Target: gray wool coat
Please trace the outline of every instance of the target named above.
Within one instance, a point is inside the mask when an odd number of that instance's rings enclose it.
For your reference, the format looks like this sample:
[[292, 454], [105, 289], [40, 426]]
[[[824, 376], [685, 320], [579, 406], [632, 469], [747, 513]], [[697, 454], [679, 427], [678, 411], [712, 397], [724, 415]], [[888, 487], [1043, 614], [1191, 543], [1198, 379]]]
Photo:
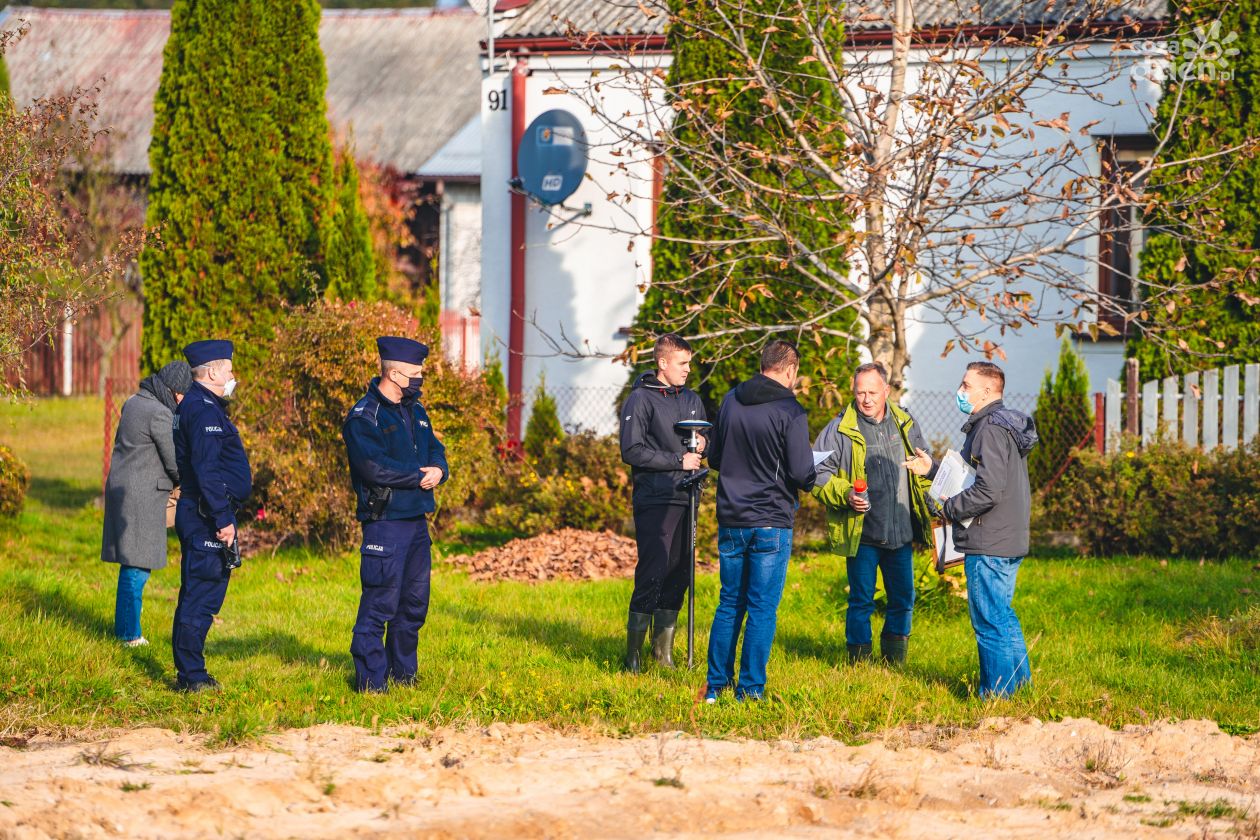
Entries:
[[153, 570], [163, 568], [167, 561], [166, 506], [169, 495], [178, 482], [173, 433], [174, 415], [154, 395], [141, 391], [125, 401], [116, 435], [105, 489], [104, 520], [101, 555], [103, 561]]

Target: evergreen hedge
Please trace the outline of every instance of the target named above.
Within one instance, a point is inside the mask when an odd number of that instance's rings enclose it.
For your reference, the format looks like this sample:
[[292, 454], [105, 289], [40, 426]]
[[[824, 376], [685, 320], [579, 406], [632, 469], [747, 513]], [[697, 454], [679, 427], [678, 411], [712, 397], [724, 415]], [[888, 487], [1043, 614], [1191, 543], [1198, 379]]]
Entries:
[[1029, 480], [1034, 490], [1044, 487], [1059, 471], [1080, 443], [1086, 432], [1092, 428], [1094, 419], [1088, 395], [1088, 374], [1082, 360], [1066, 340], [1062, 345], [1056, 374], [1046, 373], [1033, 415], [1039, 438], [1028, 459]]
[[[140, 263], [146, 300], [141, 367], [149, 371], [176, 357], [187, 342], [215, 335], [238, 341], [238, 365], [247, 370], [268, 342], [285, 305], [306, 303], [322, 295], [330, 282], [329, 250], [334, 249], [336, 270], [361, 264], [359, 258], [336, 250], [361, 246], [336, 235], [337, 194], [325, 101], [326, 73], [318, 38], [320, 7], [317, 0], [176, 0], [171, 10], [171, 34], [165, 49], [150, 150], [151, 166], [148, 223], [159, 232], [161, 243], [142, 252]], [[356, 288], [356, 281], [337, 278], [337, 288]]]
[[[1175, 58], [1156, 114], [1156, 137], [1168, 129], [1177, 107], [1176, 124], [1163, 154], [1166, 161], [1188, 160], [1193, 162], [1155, 171], [1147, 188], [1164, 198], [1160, 205], [1190, 203], [1220, 230], [1210, 240], [1189, 244], [1175, 234], [1188, 224], [1181, 212], [1158, 209], [1145, 219], [1149, 234], [1141, 258], [1141, 278], [1155, 288], [1174, 286], [1182, 290], [1169, 300], [1158, 300], [1146, 313], [1150, 329], [1160, 334], [1161, 342], [1133, 340], [1128, 353], [1138, 359], [1143, 380], [1227, 364], [1260, 361], [1260, 280], [1242, 270], [1252, 264], [1260, 239], [1260, 159], [1236, 156], [1210, 157], [1212, 152], [1260, 135], [1260, 110], [1255, 105], [1260, 86], [1260, 4], [1252, 0], [1226, 4], [1194, 0], [1170, 6], [1173, 17], [1170, 37], [1196, 40], [1190, 33], [1200, 25], [1209, 31], [1213, 21], [1220, 19], [1219, 42], [1235, 31], [1240, 37], [1228, 45], [1241, 51], [1227, 59], [1233, 78], [1178, 80], [1179, 68], [1187, 61], [1204, 61], [1192, 51]], [[1220, 181], [1218, 189], [1204, 189]]]

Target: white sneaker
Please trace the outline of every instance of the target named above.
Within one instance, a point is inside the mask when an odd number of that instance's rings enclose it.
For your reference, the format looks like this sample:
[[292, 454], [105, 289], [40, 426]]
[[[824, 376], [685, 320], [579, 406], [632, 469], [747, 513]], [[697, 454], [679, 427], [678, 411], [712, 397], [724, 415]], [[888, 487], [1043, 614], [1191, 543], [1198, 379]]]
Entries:
[[122, 642], [122, 645], [127, 648], [135, 648], [149, 645], [148, 640], [142, 636], [135, 639]]

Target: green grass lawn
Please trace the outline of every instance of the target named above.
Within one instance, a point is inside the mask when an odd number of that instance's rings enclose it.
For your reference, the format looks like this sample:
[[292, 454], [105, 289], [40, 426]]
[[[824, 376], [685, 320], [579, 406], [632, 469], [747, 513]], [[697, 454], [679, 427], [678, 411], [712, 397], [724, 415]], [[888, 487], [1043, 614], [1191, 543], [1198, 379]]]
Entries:
[[[152, 646], [128, 651], [111, 640], [115, 568], [98, 561], [101, 514], [93, 505], [100, 484], [99, 401], [55, 400], [0, 408], [0, 437], [28, 461], [36, 478], [21, 520], [0, 528], [0, 731], [34, 727], [69, 728], [151, 725], [215, 733], [222, 740], [244, 739], [273, 729], [325, 722], [428, 726], [461, 721], [534, 721], [620, 733], [681, 729], [714, 736], [791, 737], [825, 734], [852, 741], [883, 727], [915, 722], [969, 724], [989, 715], [1088, 716], [1115, 726], [1161, 718], [1211, 718], [1237, 733], [1260, 730], [1260, 576], [1248, 560], [1201, 564], [1145, 558], [1090, 559], [1033, 556], [1022, 569], [1016, 601], [1031, 649], [1035, 685], [1010, 700], [985, 703], [974, 697], [976, 654], [963, 600], [934, 598], [917, 612], [909, 666], [901, 672], [843, 665], [844, 567], [821, 553], [793, 558], [769, 671], [772, 703], [697, 705], [707, 631], [717, 597], [716, 575], [703, 575], [698, 583], [697, 670], [629, 676], [619, 671], [630, 581], [542, 584], [476, 583], [442, 562], [435, 569], [429, 624], [420, 633], [420, 685], [381, 696], [355, 695], [348, 649], [358, 596], [356, 555], [318, 555], [294, 549], [249, 560], [233, 579], [221, 617], [206, 645], [210, 669], [226, 686], [222, 694], [190, 697], [173, 692], [169, 629], [179, 583], [176, 565], [154, 574], [146, 591], [143, 625]], [[448, 555], [461, 547], [449, 539], [440, 545]]]

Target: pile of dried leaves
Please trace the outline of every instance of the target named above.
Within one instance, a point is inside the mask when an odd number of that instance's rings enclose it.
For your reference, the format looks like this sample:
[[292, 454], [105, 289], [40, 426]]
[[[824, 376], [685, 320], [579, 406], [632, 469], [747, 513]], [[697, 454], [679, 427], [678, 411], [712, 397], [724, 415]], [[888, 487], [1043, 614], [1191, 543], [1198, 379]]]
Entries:
[[539, 581], [563, 579], [586, 580], [632, 576], [637, 557], [635, 540], [608, 531], [589, 531], [566, 528], [532, 537], [514, 539], [502, 546], [488, 549], [475, 554], [450, 557], [450, 561], [467, 569], [474, 580], [508, 580]]

